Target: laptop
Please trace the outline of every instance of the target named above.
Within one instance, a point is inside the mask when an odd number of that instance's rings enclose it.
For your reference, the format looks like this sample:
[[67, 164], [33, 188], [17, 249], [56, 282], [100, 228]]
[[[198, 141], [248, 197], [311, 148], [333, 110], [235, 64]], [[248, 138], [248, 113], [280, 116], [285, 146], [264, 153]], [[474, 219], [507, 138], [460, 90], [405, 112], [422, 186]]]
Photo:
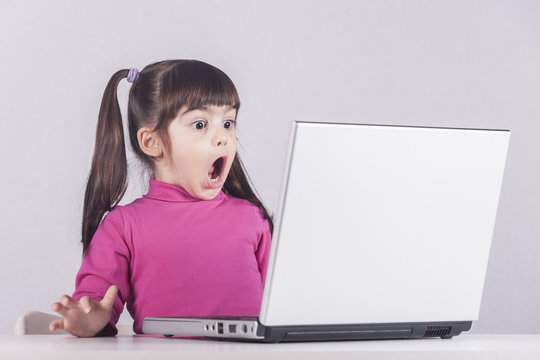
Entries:
[[172, 336], [195, 336], [263, 342], [418, 338], [431, 337], [450, 338], [470, 329], [473, 321], [478, 318], [510, 136], [510, 130], [498, 130], [302, 122], [293, 122], [288, 151], [260, 314], [257, 318], [145, 318], [142, 332]]

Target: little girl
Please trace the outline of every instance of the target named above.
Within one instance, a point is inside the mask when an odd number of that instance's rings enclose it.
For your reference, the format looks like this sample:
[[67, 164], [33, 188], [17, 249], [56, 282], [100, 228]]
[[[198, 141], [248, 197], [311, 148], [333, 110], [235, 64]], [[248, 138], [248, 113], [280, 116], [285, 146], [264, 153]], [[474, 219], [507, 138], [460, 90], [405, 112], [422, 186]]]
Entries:
[[[50, 307], [63, 317], [50, 323], [50, 330], [63, 329], [78, 337], [113, 335], [117, 333], [116, 324], [125, 304], [134, 321], [133, 330], [142, 333], [142, 323], [145, 317], [242, 316], [259, 316], [273, 227], [273, 220], [250, 186], [243, 165], [236, 151], [236, 120], [240, 102], [236, 88], [228, 76], [214, 66], [195, 60], [170, 60], [147, 65], [140, 73], [136, 69], [120, 70], [113, 75], [105, 90], [100, 108], [94, 154], [85, 194], [82, 229], [83, 261], [76, 278], [76, 289], [72, 297], [64, 295]], [[119, 82], [125, 77], [133, 84], [129, 93], [128, 110], [129, 137], [134, 153], [150, 168], [149, 192], [126, 206], [117, 206], [127, 189], [127, 163], [122, 122], [116, 91]]]

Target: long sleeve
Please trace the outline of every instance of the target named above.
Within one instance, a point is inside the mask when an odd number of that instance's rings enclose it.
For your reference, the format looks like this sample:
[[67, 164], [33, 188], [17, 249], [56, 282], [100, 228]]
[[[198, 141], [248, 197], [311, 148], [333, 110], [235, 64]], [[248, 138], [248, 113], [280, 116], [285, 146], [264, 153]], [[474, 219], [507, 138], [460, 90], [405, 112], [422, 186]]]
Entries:
[[100, 301], [110, 286], [115, 285], [120, 289], [113, 307], [109, 324], [98, 334], [104, 336], [117, 334], [116, 325], [130, 292], [129, 279], [129, 267], [131, 255], [125, 234], [125, 226], [120, 208], [117, 207], [107, 215], [98, 228], [92, 239], [76, 278], [76, 289], [72, 297], [77, 300], [86, 295], [96, 301]]
[[261, 276], [263, 287], [265, 283], [266, 277], [267, 267], [270, 253], [271, 241], [271, 233], [269, 224], [268, 220], [264, 219], [263, 229], [262, 234], [259, 240], [258, 247], [256, 253], [256, 257], [259, 269]]

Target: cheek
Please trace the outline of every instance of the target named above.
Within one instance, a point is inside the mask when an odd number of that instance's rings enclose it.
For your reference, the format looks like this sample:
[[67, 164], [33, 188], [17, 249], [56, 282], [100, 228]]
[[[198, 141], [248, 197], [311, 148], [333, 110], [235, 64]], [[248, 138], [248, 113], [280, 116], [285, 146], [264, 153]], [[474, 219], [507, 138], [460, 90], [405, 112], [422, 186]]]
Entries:
[[200, 162], [200, 160], [198, 157], [196, 152], [184, 151], [182, 152], [177, 154], [174, 161], [179, 170], [190, 171], [194, 170]]
[[233, 163], [236, 156], [236, 143], [232, 148], [232, 161], [230, 161], [229, 169], [231, 168]]
[[191, 174], [197, 174], [205, 170], [201, 168], [208, 160], [206, 155], [205, 149], [192, 146], [188, 147], [184, 147], [176, 152], [175, 160], [175, 164], [178, 171]]

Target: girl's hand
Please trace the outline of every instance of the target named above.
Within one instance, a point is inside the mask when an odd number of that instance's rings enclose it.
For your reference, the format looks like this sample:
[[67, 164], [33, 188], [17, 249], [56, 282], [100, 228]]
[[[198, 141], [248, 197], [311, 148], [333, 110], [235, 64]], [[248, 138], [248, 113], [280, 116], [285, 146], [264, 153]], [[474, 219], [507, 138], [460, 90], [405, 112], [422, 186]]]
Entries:
[[92, 337], [105, 327], [110, 320], [113, 305], [118, 293], [118, 287], [112, 284], [109, 288], [103, 298], [100, 302], [95, 301], [87, 296], [83, 297], [78, 301], [66, 295], [62, 296], [59, 301], [52, 304], [51, 309], [61, 315], [63, 319], [56, 320], [50, 323], [49, 328], [52, 333], [57, 329], [62, 329], [78, 337]]

